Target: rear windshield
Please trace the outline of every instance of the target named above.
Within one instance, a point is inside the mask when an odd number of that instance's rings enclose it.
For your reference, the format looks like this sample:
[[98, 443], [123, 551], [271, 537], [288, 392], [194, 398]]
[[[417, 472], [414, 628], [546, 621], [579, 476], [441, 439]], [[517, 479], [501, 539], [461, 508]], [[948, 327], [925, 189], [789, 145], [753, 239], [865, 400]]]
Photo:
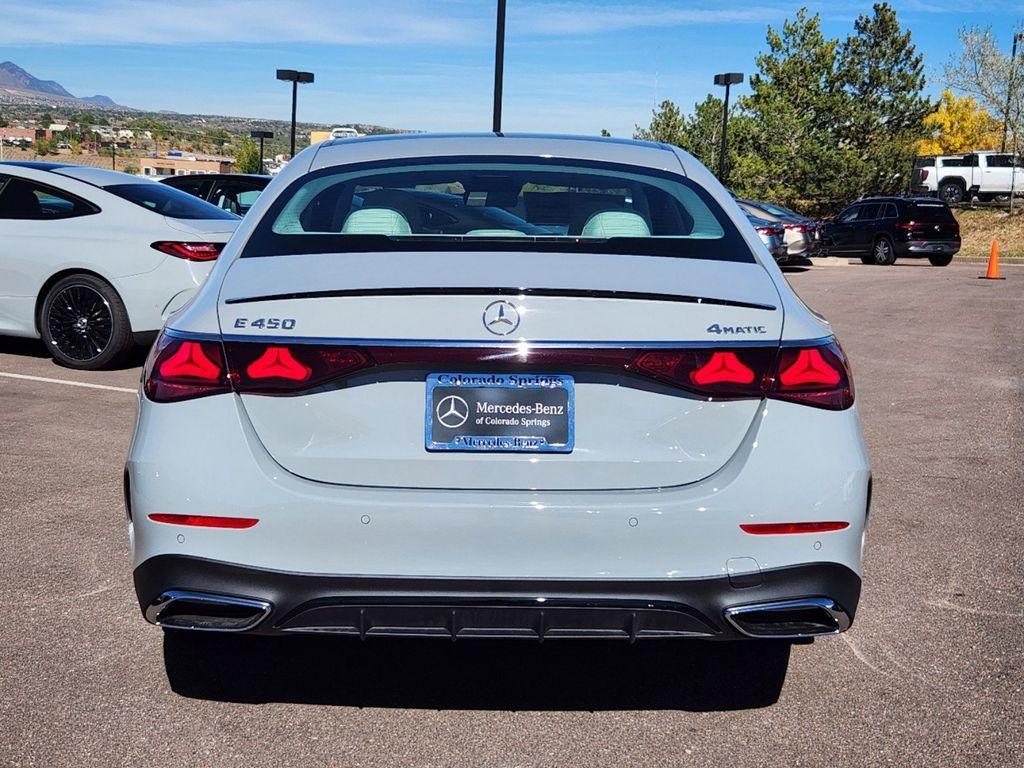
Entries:
[[752, 262], [750, 249], [717, 203], [701, 187], [678, 175], [628, 166], [577, 161], [491, 157], [475, 161], [469, 158], [402, 161], [330, 168], [306, 176], [293, 183], [267, 210], [245, 248], [242, 257], [314, 253], [385, 251], [479, 251], [483, 250], [605, 253], [666, 256]]
[[905, 216], [913, 221], [929, 223], [948, 223], [955, 222], [955, 218], [951, 210], [945, 204], [936, 202], [937, 203], [918, 203], [910, 205]]
[[237, 220], [237, 216], [178, 189], [162, 184], [146, 181], [147, 182], [112, 185], [104, 187], [104, 190], [131, 202], [165, 216], [178, 219], [197, 220], [226, 219]]
[[915, 168], [930, 168], [935, 166], [935, 158], [933, 157], [929, 158], [917, 158], [915, 161]]

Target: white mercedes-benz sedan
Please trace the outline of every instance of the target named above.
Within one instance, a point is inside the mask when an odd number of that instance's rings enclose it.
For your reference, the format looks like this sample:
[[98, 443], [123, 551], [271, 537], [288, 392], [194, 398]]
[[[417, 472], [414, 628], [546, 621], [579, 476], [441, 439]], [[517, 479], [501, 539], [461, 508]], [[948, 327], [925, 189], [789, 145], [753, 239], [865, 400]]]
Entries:
[[835, 634], [850, 627], [857, 605], [871, 480], [848, 361], [827, 323], [801, 304], [729, 193], [694, 158], [671, 146], [606, 139], [491, 134], [386, 137], [328, 142], [303, 151], [268, 187], [230, 241], [195, 300], [168, 321], [145, 366], [139, 418], [124, 476], [136, 592], [145, 618], [163, 627], [240, 632], [469, 637], [774, 638]]
[[3, 162], [0, 171], [0, 334], [43, 339], [55, 361], [73, 368], [96, 369], [118, 361], [135, 343], [151, 341], [167, 317], [186, 303], [210, 271], [213, 262], [239, 222], [238, 217], [186, 193], [127, 174], [96, 168], [46, 162]]

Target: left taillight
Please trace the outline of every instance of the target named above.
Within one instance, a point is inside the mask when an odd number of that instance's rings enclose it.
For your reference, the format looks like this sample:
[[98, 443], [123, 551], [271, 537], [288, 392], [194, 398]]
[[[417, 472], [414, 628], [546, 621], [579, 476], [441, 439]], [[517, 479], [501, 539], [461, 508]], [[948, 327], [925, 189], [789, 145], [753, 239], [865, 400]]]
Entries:
[[150, 351], [143, 372], [143, 387], [146, 397], [155, 402], [173, 402], [229, 392], [230, 386], [221, 345], [218, 341], [161, 334]]
[[159, 241], [151, 244], [152, 248], [169, 255], [186, 260], [203, 262], [217, 259], [224, 247], [224, 243], [173, 241]]

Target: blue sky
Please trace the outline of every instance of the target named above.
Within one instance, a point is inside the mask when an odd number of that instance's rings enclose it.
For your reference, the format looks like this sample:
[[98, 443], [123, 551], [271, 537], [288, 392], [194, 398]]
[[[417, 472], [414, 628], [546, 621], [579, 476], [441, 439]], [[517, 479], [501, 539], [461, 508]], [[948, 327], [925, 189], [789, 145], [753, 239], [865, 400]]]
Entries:
[[[177, 0], [173, 3], [149, 0], [4, 0], [0, 21], [0, 60], [10, 59], [42, 79], [56, 79], [76, 95], [105, 94], [124, 104], [141, 108], [286, 119], [290, 108], [287, 85], [274, 81], [275, 67], [315, 71], [317, 83], [300, 88], [299, 119], [332, 123], [361, 122], [426, 130], [487, 130], [490, 126], [495, 3], [490, 0], [314, 0]], [[715, 71], [752, 71], [768, 25], [779, 26], [803, 4], [822, 15], [826, 35], [845, 37], [858, 13], [870, 11], [871, 1], [802, 2], [751, 0], [749, 5], [711, 0], [687, 2], [612, 0], [569, 1], [509, 0], [504, 117], [505, 130], [595, 133], [606, 127], [616, 135], [630, 135], [635, 122], [646, 123], [656, 99], [671, 98], [688, 109], [709, 92]], [[930, 91], [937, 94], [942, 86], [941, 65], [956, 47], [958, 26], [990, 23], [1008, 48], [1012, 29], [1024, 20], [1024, 0], [893, 0], [892, 4], [927, 60]]]

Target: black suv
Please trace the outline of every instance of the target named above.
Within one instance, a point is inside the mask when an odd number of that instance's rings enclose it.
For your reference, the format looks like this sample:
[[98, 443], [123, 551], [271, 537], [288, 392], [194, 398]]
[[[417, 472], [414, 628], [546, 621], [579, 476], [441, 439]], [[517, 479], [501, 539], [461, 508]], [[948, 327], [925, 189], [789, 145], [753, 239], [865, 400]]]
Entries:
[[237, 215], [244, 216], [263, 190], [271, 181], [271, 176], [243, 174], [191, 174], [159, 177], [161, 182], [205, 200]]
[[878, 197], [863, 199], [849, 206], [831, 221], [826, 223], [822, 235], [822, 242], [829, 255], [859, 256], [864, 264], [892, 265], [899, 257], [927, 257], [933, 266], [947, 266], [961, 247], [959, 225], [947, 204], [934, 198], [922, 197]]

